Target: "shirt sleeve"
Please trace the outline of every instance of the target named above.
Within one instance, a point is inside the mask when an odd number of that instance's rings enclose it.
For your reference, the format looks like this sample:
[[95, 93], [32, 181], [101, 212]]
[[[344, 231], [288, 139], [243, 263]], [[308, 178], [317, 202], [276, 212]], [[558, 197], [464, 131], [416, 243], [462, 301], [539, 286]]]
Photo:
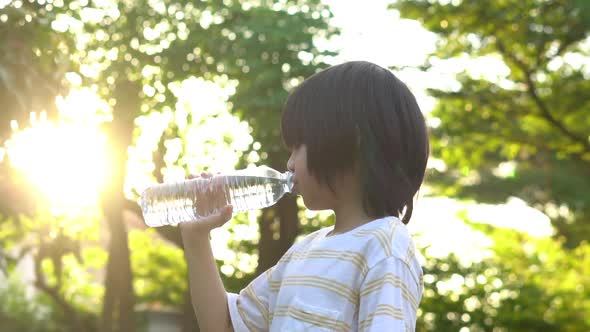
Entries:
[[233, 327], [235, 332], [268, 331], [269, 327], [269, 306], [270, 284], [270, 277], [273, 267], [260, 275], [238, 294], [230, 293], [227, 294], [229, 311]]
[[403, 261], [395, 257], [390, 257], [381, 261], [369, 270], [360, 288], [360, 300], [358, 322], [359, 331], [415, 331], [416, 317], [418, 307], [422, 293], [421, 285], [417, 278]]

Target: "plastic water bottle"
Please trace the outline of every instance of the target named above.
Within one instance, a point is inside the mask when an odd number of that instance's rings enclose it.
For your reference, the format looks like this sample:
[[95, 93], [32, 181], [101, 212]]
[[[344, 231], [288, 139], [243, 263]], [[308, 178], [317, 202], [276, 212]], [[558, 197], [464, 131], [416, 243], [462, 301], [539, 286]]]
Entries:
[[145, 222], [148, 226], [155, 227], [167, 225], [176, 225], [182, 222], [197, 220], [215, 213], [228, 204], [233, 205], [233, 213], [262, 208], [275, 204], [284, 194], [291, 192], [293, 185], [293, 174], [289, 172], [281, 173], [266, 166], [241, 170], [226, 174], [219, 174], [209, 178], [196, 178], [174, 183], [163, 183], [148, 187], [142, 194], [139, 201]]

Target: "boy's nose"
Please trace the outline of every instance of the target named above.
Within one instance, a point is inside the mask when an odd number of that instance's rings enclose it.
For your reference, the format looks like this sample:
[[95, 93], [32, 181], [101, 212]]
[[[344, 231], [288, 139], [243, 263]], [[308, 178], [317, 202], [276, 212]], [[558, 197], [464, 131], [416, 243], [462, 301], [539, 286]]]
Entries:
[[291, 157], [290, 157], [287, 162], [287, 169], [292, 172], [294, 171], [294, 163]]

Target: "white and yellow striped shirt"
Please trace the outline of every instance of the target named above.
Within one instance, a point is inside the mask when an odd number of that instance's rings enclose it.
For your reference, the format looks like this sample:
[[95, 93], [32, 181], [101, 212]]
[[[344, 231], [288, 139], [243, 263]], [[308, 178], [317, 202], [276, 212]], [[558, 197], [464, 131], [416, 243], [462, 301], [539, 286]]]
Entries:
[[422, 270], [415, 256], [415, 248], [406, 226], [394, 216], [372, 221], [346, 233], [326, 237], [333, 227], [325, 228], [311, 234], [291, 247], [276, 265], [250, 283], [239, 295], [228, 293], [228, 304], [234, 331], [415, 331], [416, 311], [422, 296]]

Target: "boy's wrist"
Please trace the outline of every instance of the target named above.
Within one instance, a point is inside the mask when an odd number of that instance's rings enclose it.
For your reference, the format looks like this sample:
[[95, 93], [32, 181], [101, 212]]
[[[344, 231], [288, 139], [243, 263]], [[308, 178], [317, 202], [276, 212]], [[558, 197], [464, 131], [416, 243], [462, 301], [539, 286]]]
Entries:
[[182, 240], [184, 245], [191, 244], [196, 244], [202, 241], [209, 241], [210, 237], [210, 232], [211, 230], [204, 227], [190, 227], [194, 225], [183, 225], [184, 223], [179, 225]]

